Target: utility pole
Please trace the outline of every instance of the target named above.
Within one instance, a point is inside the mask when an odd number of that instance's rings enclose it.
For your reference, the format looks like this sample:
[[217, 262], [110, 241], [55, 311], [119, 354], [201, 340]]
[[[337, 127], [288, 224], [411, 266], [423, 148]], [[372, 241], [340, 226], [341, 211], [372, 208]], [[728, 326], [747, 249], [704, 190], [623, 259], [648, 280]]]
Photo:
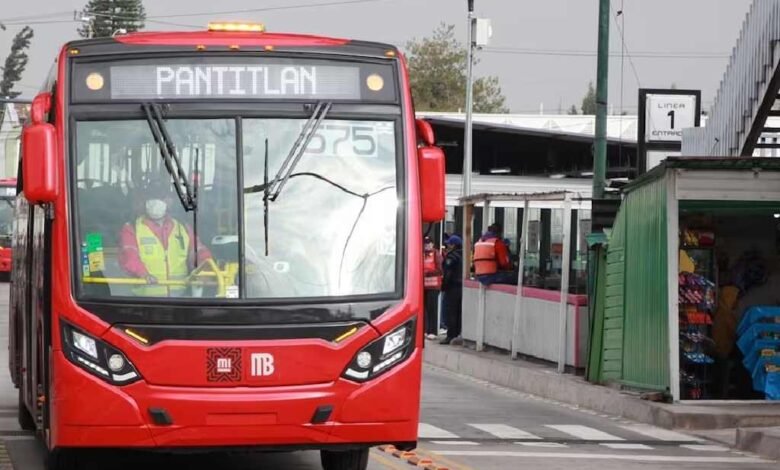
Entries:
[[469, 196], [471, 192], [472, 160], [472, 119], [473, 97], [473, 61], [474, 43], [473, 32], [474, 14], [474, 0], [467, 0], [468, 4], [467, 50], [467, 74], [465, 127], [464, 144], [463, 185], [463, 197]]
[[593, 176], [593, 200], [603, 199], [606, 175], [607, 137], [608, 74], [609, 56], [609, 40], [610, 0], [599, 0], [598, 48], [597, 83], [596, 98], [596, 113]]

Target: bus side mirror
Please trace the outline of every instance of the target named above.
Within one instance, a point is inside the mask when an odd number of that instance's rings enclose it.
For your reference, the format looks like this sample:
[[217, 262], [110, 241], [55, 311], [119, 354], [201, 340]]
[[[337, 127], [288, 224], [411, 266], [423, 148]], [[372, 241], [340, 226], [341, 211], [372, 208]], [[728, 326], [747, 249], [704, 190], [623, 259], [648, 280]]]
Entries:
[[23, 191], [26, 199], [32, 203], [44, 203], [55, 202], [57, 195], [57, 158], [55, 134], [55, 127], [45, 121], [45, 116], [51, 108], [51, 93], [40, 93], [34, 100], [31, 107], [31, 124], [24, 128], [22, 135], [22, 157]]
[[418, 119], [416, 123], [418, 138], [424, 145], [418, 148], [418, 160], [420, 184], [421, 211], [422, 221], [426, 223], [440, 222], [445, 216], [445, 159], [443, 151], [438, 147], [434, 146], [435, 141], [433, 131], [429, 123]]
[[421, 214], [423, 222], [428, 223], [440, 222], [445, 216], [445, 159], [443, 151], [437, 147], [430, 146], [419, 148], [418, 153], [420, 180]]

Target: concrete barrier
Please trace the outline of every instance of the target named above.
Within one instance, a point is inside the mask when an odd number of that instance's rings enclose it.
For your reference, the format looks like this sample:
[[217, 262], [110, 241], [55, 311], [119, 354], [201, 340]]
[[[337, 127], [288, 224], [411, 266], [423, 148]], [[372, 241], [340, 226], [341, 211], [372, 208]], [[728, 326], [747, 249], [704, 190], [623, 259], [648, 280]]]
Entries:
[[[524, 287], [517, 339], [517, 350], [519, 354], [554, 362], [558, 361], [559, 350], [560, 292]], [[486, 296], [484, 334], [484, 344], [505, 351], [511, 350], [517, 286], [507, 285], [491, 285], [486, 290]], [[568, 302], [565, 364], [577, 368], [585, 367], [587, 355], [588, 324], [587, 311], [587, 297], [579, 295], [568, 295]], [[465, 340], [476, 342], [478, 333], [479, 283], [467, 280], [464, 284], [463, 299], [463, 314], [462, 335]]]

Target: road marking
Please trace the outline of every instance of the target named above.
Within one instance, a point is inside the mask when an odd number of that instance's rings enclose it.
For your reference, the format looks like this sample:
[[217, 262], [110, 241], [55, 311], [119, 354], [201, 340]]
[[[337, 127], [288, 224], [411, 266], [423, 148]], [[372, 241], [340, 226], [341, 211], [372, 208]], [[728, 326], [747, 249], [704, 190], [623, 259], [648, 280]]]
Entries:
[[641, 455], [619, 454], [600, 454], [578, 453], [532, 452], [506, 451], [480, 451], [448, 450], [437, 452], [445, 456], [480, 457], [501, 457], [561, 459], [584, 460], [614, 460], [648, 462], [671, 462], [694, 463], [724, 463], [728, 464], [757, 463], [771, 463], [771, 461], [757, 458], [745, 457], [704, 457], [682, 456]]
[[535, 435], [508, 425], [500, 424], [468, 424], [468, 425], [501, 439], [543, 439], [540, 437]]
[[4, 442], [0, 441], [0, 470], [13, 470], [14, 468], [13, 464], [11, 460]]
[[652, 450], [652, 447], [643, 444], [621, 443], [603, 443], [599, 445], [609, 448], [617, 450]]
[[370, 459], [380, 463], [387, 468], [395, 470], [408, 470], [408, 466], [398, 462], [392, 459], [387, 458], [375, 452], [371, 452]]
[[679, 441], [684, 442], [689, 441], [694, 442], [702, 442], [702, 439], [697, 437], [687, 435], [673, 431], [644, 424], [634, 424], [621, 426], [623, 429], [655, 439], [663, 441]]
[[685, 448], [690, 450], [712, 452], [726, 452], [731, 449], [721, 446], [717, 445], [682, 445], [679, 447]]
[[476, 442], [470, 441], [462, 441], [450, 440], [448, 441], [430, 441], [430, 443], [440, 445], [460, 445], [475, 446], [479, 446], [480, 444]]
[[590, 427], [579, 425], [545, 425], [548, 427], [583, 440], [592, 441], [624, 441], [625, 439], [604, 432]]
[[519, 442], [515, 443], [528, 447], [533, 447], [554, 448], [569, 448], [566, 444], [551, 442]]
[[445, 457], [441, 455], [438, 451], [434, 451], [427, 448], [419, 447], [416, 450], [418, 454], [429, 458], [433, 460], [438, 463], [446, 465], [449, 470], [475, 470], [467, 464], [460, 462], [456, 462]]
[[4, 436], [0, 437], [3, 441], [30, 441], [37, 440], [37, 438], [33, 435], [20, 435], [16, 436]]
[[459, 436], [450, 432], [432, 425], [425, 423], [420, 422], [418, 426], [418, 437], [422, 439], [454, 439], [459, 437]]

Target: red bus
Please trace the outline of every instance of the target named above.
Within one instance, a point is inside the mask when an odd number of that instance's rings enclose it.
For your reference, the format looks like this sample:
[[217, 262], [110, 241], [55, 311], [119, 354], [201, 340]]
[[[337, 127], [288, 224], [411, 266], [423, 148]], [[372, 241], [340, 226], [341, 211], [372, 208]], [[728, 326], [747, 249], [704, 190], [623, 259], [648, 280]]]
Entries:
[[10, 277], [12, 262], [12, 242], [14, 219], [14, 212], [16, 189], [16, 178], [2, 178], [0, 181], [0, 276]]
[[141, 33], [65, 44], [43, 89], [32, 104], [30, 124], [23, 133], [13, 281], [10, 300], [11, 374], [19, 392], [19, 419], [23, 428], [37, 431], [49, 449], [49, 469], [77, 469], [85, 448], [127, 448], [182, 451], [195, 449], [320, 450], [323, 469], [366, 469], [369, 446], [387, 442], [408, 450], [416, 445], [420, 395], [422, 345], [422, 225], [444, 217], [444, 161], [429, 125], [415, 119], [405, 61], [391, 45], [311, 36], [266, 33], [259, 25], [221, 23], [199, 32]]

